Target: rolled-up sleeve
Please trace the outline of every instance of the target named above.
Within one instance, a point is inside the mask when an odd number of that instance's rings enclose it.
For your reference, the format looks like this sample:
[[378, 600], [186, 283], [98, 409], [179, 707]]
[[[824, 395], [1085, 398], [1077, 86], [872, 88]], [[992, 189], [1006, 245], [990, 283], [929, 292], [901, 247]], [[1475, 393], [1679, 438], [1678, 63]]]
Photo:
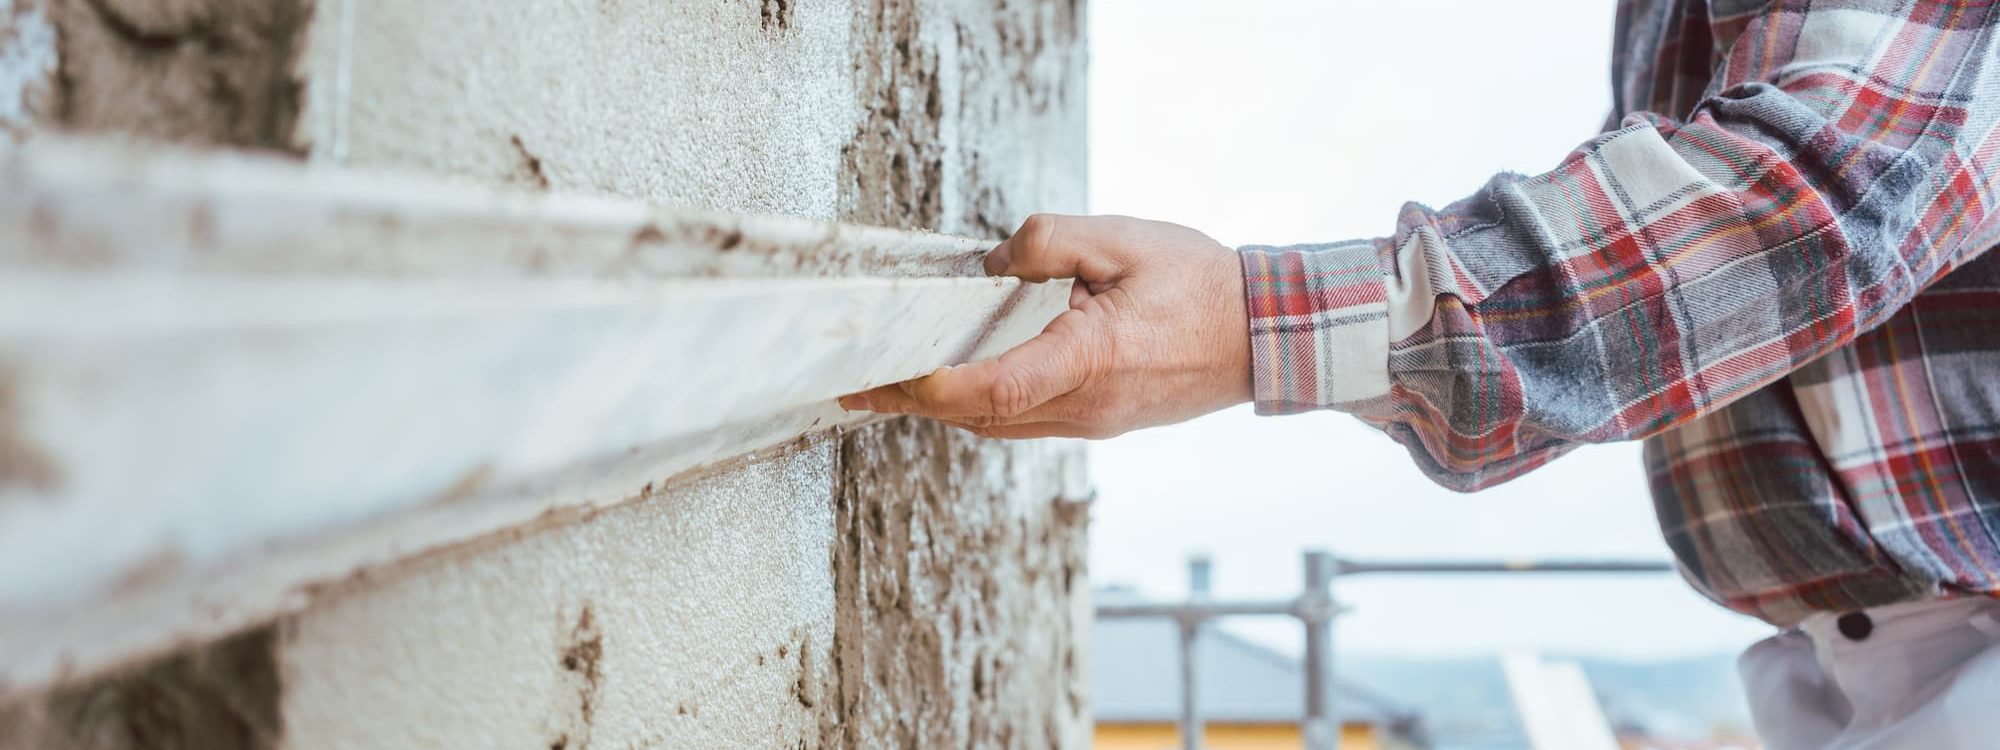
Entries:
[[1830, 11], [1805, 2], [1778, 2], [1750, 23], [1720, 67], [1711, 93], [1685, 118], [1641, 112], [1580, 147], [1546, 174], [1497, 176], [1475, 195], [1441, 210], [1410, 204], [1390, 237], [1319, 245], [1242, 247], [1257, 409], [1266, 415], [1327, 408], [1352, 412], [1405, 443], [1424, 470], [1444, 485], [1468, 491], [1517, 476], [1582, 443], [1637, 439], [1695, 419], [1772, 382], [1885, 320], [1924, 288], [1991, 245], [2000, 79], [1992, 28], [2000, 16], [1991, 3], [1850, 2]]

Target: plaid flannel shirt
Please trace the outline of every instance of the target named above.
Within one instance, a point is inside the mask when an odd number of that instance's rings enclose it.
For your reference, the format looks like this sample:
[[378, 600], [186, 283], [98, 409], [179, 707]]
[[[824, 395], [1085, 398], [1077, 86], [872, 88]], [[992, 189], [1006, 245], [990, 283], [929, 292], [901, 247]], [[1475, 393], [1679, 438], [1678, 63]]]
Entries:
[[2000, 593], [2000, 259], [1981, 256], [2000, 236], [1993, 209], [2000, 154], [2000, 0], [1623, 0], [1614, 45], [1615, 124], [1541, 176], [1498, 176], [1473, 197], [1439, 210], [1406, 206], [1393, 237], [1322, 245], [1242, 248], [1260, 413], [1332, 408], [1355, 413], [1406, 445], [1428, 475], [1454, 489], [1471, 490], [1516, 477], [1583, 443], [1647, 438], [1646, 463], [1661, 526], [1689, 581], [1722, 605], [1786, 626], [1815, 611], [1842, 611], [1927, 597]]

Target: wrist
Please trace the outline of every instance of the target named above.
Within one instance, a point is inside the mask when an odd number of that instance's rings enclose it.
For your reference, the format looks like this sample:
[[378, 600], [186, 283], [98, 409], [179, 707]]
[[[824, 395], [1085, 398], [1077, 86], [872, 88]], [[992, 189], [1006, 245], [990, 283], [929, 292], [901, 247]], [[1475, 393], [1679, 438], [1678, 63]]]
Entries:
[[1208, 335], [1203, 338], [1211, 354], [1211, 369], [1218, 403], [1213, 406], [1217, 409], [1253, 402], [1255, 393], [1249, 309], [1247, 304], [1244, 269], [1236, 251], [1217, 246], [1222, 252], [1216, 253], [1213, 268], [1202, 276], [1211, 281], [1209, 299], [1214, 301], [1205, 307]]
[[1222, 276], [1226, 280], [1223, 291], [1224, 301], [1219, 319], [1225, 321], [1222, 348], [1227, 353], [1225, 369], [1230, 386], [1228, 406], [1254, 402], [1255, 384], [1249, 310], [1245, 279], [1245, 270], [1239, 255], [1233, 249], [1227, 255]]

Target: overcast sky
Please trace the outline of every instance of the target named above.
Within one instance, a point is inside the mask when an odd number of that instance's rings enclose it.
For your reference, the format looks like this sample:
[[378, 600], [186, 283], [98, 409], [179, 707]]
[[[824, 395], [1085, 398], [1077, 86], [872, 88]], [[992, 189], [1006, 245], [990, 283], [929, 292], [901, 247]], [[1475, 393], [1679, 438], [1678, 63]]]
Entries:
[[[1609, 109], [1608, 62], [1612, 0], [1390, 3], [1340, 0], [1091, 0], [1091, 210], [1175, 221], [1202, 229], [1228, 245], [1321, 241], [1386, 234], [1405, 200], [1441, 205], [1469, 194], [1496, 171], [1543, 172], [1598, 129]], [[1402, 448], [1341, 414], [1259, 419], [1243, 409], [1096, 444], [1092, 456], [1101, 495], [1094, 516], [1091, 574], [1099, 584], [1127, 582], [1157, 597], [1183, 595], [1187, 552], [1213, 553], [1218, 596], [1283, 596], [1298, 591], [1301, 549], [1322, 545], [1347, 556], [1379, 558], [1667, 557], [1643, 484], [1637, 444], [1585, 448], [1523, 479], [1477, 495], [1456, 495], [1433, 486], [1417, 472]], [[1337, 625], [1341, 651], [1380, 654], [1466, 653], [1516, 647], [1642, 658], [1737, 650], [1769, 630], [1700, 599], [1676, 575], [1640, 577], [1465, 579], [1358, 578], [1342, 581], [1339, 595], [1357, 609]], [[1284, 648], [1296, 648], [1295, 625], [1281, 622], [1231, 627]]]

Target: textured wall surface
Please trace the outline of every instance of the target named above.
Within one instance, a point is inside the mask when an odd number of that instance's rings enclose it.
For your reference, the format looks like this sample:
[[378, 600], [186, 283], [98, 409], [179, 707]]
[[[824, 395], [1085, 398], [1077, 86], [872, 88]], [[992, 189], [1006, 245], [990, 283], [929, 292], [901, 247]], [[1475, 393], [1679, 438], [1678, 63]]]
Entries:
[[274, 628], [264, 627], [165, 658], [115, 677], [57, 689], [49, 694], [0, 706], [0, 747], [48, 750], [115, 750], [143, 748], [150, 750], [260, 750], [277, 747], [282, 737], [281, 685], [277, 671]]
[[[302, 83], [293, 71], [313, 9], [307, 0], [8, 0], [0, 6], [0, 23], [10, 14], [15, 29], [16, 54], [0, 54], [0, 123], [13, 111], [15, 128], [42, 123], [84, 132], [128, 134], [169, 141], [297, 151], [294, 133], [302, 104]], [[37, 46], [51, 43], [56, 56], [45, 66]], [[54, 33], [45, 36], [31, 30], [53, 26]]]
[[344, 164], [406, 168], [540, 188], [611, 193], [716, 210], [772, 212], [986, 236], [1004, 234], [1030, 211], [1081, 210], [1084, 192], [1082, 11], [1079, 0], [707, 0], [699, 3], [610, 0], [516, 3], [456, 0], [0, 0], [0, 130], [20, 131], [35, 125], [290, 152]]
[[1081, 458], [1063, 446], [1015, 446], [967, 437], [929, 422], [899, 419], [860, 429], [842, 441], [837, 503], [835, 552], [837, 702], [832, 716], [842, 723], [823, 734], [828, 747], [1079, 747], [1089, 745], [1087, 641], [1092, 615], [1083, 558], [1086, 504], [1043, 499], [1052, 496], [1075, 498], [1083, 488]]
[[929, 423], [891, 419], [840, 435], [812, 436], [658, 488], [642, 500], [544, 529], [503, 535], [347, 581], [299, 616], [120, 674], [0, 707], [0, 747], [113, 748], [674, 747], [1074, 747], [1088, 745], [1088, 596], [1083, 564], [1084, 469], [1077, 452], [1061, 444], [1004, 444], [968, 438]]
[[520, 538], [504, 538], [346, 587], [292, 621], [279, 647], [286, 681], [284, 708], [288, 748], [481, 747], [792, 747], [819, 735], [814, 707], [832, 670], [835, 596], [829, 565], [837, 455], [833, 438], [820, 437], [782, 448], [717, 474], [694, 478], [635, 503]]
[[280, 646], [287, 683], [283, 712], [289, 748], [370, 748], [396, 745], [583, 748], [760, 747], [1075, 747], [1088, 742], [1083, 643], [1088, 615], [1068, 593], [1088, 587], [1082, 570], [1081, 467], [1074, 452], [1055, 446], [1005, 446], [946, 434], [936, 426], [896, 419], [840, 436], [815, 436], [586, 520], [356, 585], [296, 619]]
[[[1080, 450], [1070, 444], [995, 444], [903, 419], [839, 434], [819, 433], [691, 475], [656, 478], [622, 506], [475, 541], [324, 587], [304, 611], [254, 631], [42, 695], [0, 697], [0, 747], [600, 747], [1038, 747], [1087, 745], [1088, 587], [1083, 569], [1086, 482]], [[714, 210], [771, 212], [988, 236], [1002, 235], [1030, 211], [1083, 208], [1083, 9], [1074, 0], [604, 0], [509, 4], [472, 0], [0, 0], [0, 146], [47, 128], [256, 149], [360, 168], [411, 169], [533, 190], [606, 193]]]
[[497, 3], [486, 0], [322, 0], [322, 13], [339, 21], [315, 25], [300, 67], [312, 90], [299, 137], [322, 156], [361, 166], [416, 166], [430, 171], [555, 190], [608, 192], [708, 208], [834, 217], [840, 147], [852, 134], [850, 10], [844, 3], [676, 2], [577, 0], [537, 3]]

